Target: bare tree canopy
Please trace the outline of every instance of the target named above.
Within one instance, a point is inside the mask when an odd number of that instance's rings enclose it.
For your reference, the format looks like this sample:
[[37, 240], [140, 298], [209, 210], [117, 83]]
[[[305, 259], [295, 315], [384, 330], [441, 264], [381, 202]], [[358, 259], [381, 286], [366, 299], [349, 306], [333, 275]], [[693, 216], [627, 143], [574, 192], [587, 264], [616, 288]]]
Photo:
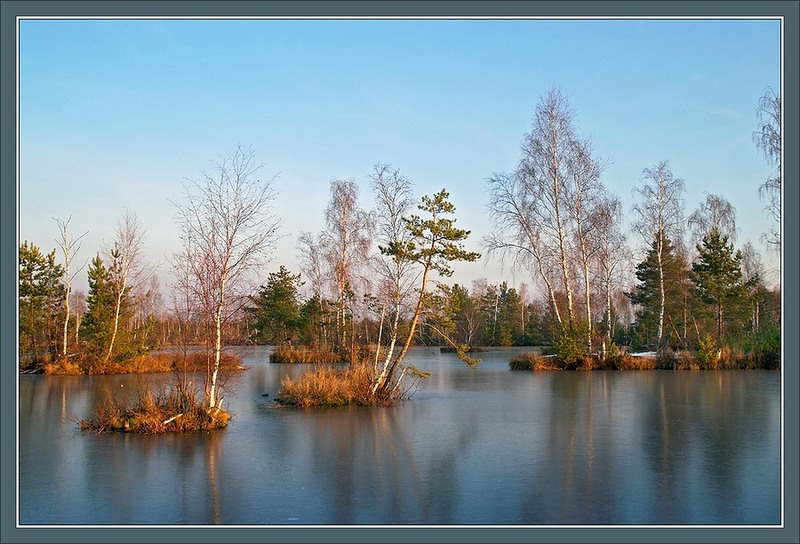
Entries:
[[[63, 329], [62, 348], [62, 355], [67, 355], [68, 345], [68, 328], [71, 312], [71, 307], [72, 281], [84, 266], [74, 269], [72, 262], [75, 256], [81, 247], [81, 239], [88, 233], [85, 232], [76, 238], [70, 235], [68, 230], [71, 216], [65, 221], [59, 218], [54, 218], [60, 230], [61, 236], [57, 241], [64, 257], [64, 272], [63, 281], [65, 285], [65, 313]], [[76, 337], [77, 335], [77, 319], [76, 321]]]
[[[583, 302], [587, 323], [591, 323], [590, 262], [596, 258], [596, 225], [592, 218], [605, 193], [600, 178], [603, 168], [602, 161], [596, 155], [589, 140], [580, 136], [574, 124], [574, 113], [564, 93], [558, 88], [551, 88], [541, 99], [535, 110], [532, 129], [523, 140], [522, 157], [515, 172], [498, 174], [489, 179], [489, 214], [493, 224], [493, 232], [483, 240], [489, 254], [496, 252], [512, 258], [514, 266], [529, 269], [544, 282], [555, 318], [565, 330], [571, 329], [576, 316], [574, 290], [583, 283], [584, 289]], [[566, 303], [566, 319], [558, 301], [562, 293]], [[573, 261], [580, 264], [580, 276], [574, 271]], [[591, 344], [591, 328], [587, 337], [587, 347]]]
[[181, 234], [182, 248], [174, 260], [179, 281], [190, 281], [193, 296], [200, 302], [213, 335], [208, 342], [213, 346], [214, 364], [206, 391], [209, 408], [215, 408], [218, 403], [216, 393], [222, 343], [221, 333], [223, 324], [240, 302], [239, 295], [249, 292], [251, 273], [266, 260], [277, 239], [278, 221], [270, 208], [275, 196], [271, 185], [275, 178], [263, 181], [256, 177], [262, 165], [256, 164], [253, 150], [240, 147], [216, 164], [212, 172], [203, 174], [199, 180], [188, 180], [185, 203], [178, 204], [178, 222]]
[[643, 170], [642, 184], [633, 189], [640, 199], [632, 206], [635, 217], [633, 225], [647, 246], [657, 236], [667, 236], [674, 242], [678, 241], [683, 236], [683, 195], [685, 188], [685, 183], [683, 179], [675, 178], [667, 161], [662, 161], [657, 164]]
[[736, 211], [732, 204], [723, 196], [707, 193], [705, 201], [688, 217], [688, 224], [692, 232], [695, 243], [699, 243], [703, 237], [715, 232], [723, 236], [727, 236], [734, 243], [736, 239]]
[[119, 323], [124, 299], [135, 284], [140, 280], [143, 269], [142, 264], [143, 243], [146, 231], [135, 213], [130, 210], [126, 209], [116, 224], [113, 246], [107, 249], [108, 261], [111, 265], [109, 269], [114, 298], [114, 315], [111, 339], [106, 356], [106, 360], [111, 357], [119, 329]]
[[756, 112], [758, 120], [757, 130], [753, 134], [753, 140], [767, 162], [775, 167], [775, 173], [761, 184], [759, 188], [760, 197], [767, 200], [766, 210], [776, 222], [764, 236], [765, 240], [774, 247], [780, 247], [781, 193], [782, 174], [781, 169], [782, 164], [781, 155], [782, 146], [781, 129], [782, 112], [781, 97], [770, 88], [765, 93], [759, 100]]

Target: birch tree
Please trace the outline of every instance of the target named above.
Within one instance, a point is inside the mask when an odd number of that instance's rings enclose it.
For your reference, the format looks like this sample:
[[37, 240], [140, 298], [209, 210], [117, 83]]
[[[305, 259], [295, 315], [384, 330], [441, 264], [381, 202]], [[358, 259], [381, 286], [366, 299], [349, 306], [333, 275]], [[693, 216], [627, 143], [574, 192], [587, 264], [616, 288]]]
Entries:
[[206, 399], [210, 410], [218, 407], [217, 385], [222, 347], [222, 329], [227, 320], [238, 308], [236, 304], [245, 300], [244, 294], [250, 292], [251, 272], [264, 261], [277, 239], [278, 220], [272, 213], [271, 204], [275, 198], [272, 186], [275, 177], [263, 182], [257, 176], [262, 166], [255, 163], [254, 151], [238, 147], [235, 151], [216, 163], [212, 171], [195, 180], [187, 180], [184, 203], [178, 205], [178, 222], [181, 234], [182, 249], [176, 256], [179, 278], [184, 267], [188, 273], [194, 296], [199, 300], [210, 328], [209, 344], [213, 353], [210, 374], [206, 384]]
[[326, 310], [326, 278], [330, 277], [324, 257], [324, 241], [321, 233], [317, 235], [306, 231], [301, 233], [297, 245], [301, 270], [309, 281], [312, 295], [311, 300], [316, 301], [318, 314], [321, 318], [321, 322], [316, 326], [311, 328], [314, 332], [313, 336], [315, 345], [319, 342], [328, 347], [330, 342], [327, 311]]
[[616, 283], [625, 264], [627, 251], [627, 244], [621, 231], [622, 217], [622, 203], [617, 197], [608, 197], [601, 202], [594, 217], [597, 234], [597, 242], [598, 254], [597, 265], [604, 295], [606, 328], [605, 333], [605, 342], [603, 346], [603, 356], [605, 357], [606, 349], [611, 342], [613, 335], [613, 325], [615, 321], [613, 314], [612, 299]]
[[759, 187], [759, 196], [767, 201], [766, 210], [775, 222], [763, 238], [773, 247], [779, 250], [781, 241], [780, 225], [781, 215], [782, 156], [782, 138], [781, 134], [782, 110], [781, 96], [768, 88], [765, 93], [759, 100], [757, 109], [758, 125], [757, 129], [753, 134], [753, 139], [756, 145], [770, 165], [774, 166], [775, 170], [772, 176], [768, 177]]
[[641, 185], [634, 189], [640, 200], [634, 204], [633, 209], [635, 217], [634, 228], [648, 245], [652, 242], [655, 254], [657, 279], [659, 290], [658, 322], [656, 336], [657, 349], [661, 351], [664, 332], [664, 323], [666, 302], [665, 277], [665, 249], [668, 239], [674, 242], [681, 240], [683, 227], [683, 203], [684, 181], [674, 176], [666, 161], [662, 161], [652, 167], [644, 169]]
[[[67, 356], [69, 322], [71, 314], [71, 307], [72, 281], [82, 269], [83, 265], [76, 270], [72, 269], [72, 262], [76, 253], [81, 249], [80, 241], [86, 234], [85, 232], [77, 238], [70, 236], [68, 229], [71, 219], [71, 215], [66, 221], [58, 218], [54, 218], [59, 228], [61, 234], [61, 238], [57, 242], [62, 252], [64, 259], [64, 264], [63, 268], [64, 272], [63, 279], [65, 290], [65, 311], [61, 355]], [[76, 338], [78, 323], [76, 310]]]
[[489, 180], [490, 194], [488, 207], [493, 226], [493, 232], [486, 236], [483, 243], [490, 254], [500, 253], [503, 258], [511, 256], [513, 268], [531, 270], [545, 284], [549, 302], [557, 322], [562, 328], [566, 328], [558, 303], [555, 283], [550, 271], [551, 262], [539, 223], [540, 219], [534, 211], [535, 203], [533, 189], [515, 175], [503, 174], [496, 174]]
[[136, 278], [141, 261], [145, 231], [135, 213], [125, 210], [116, 225], [113, 247], [108, 250], [108, 255], [110, 282], [114, 297], [113, 318], [111, 336], [105, 358], [106, 362], [111, 357], [118, 334], [123, 300], [128, 294], [131, 289], [132, 280]]
[[341, 354], [346, 346], [347, 321], [349, 316], [351, 326], [350, 331], [351, 336], [349, 351], [352, 355], [354, 336], [353, 320], [354, 314], [354, 305], [357, 298], [354, 291], [357, 282], [356, 274], [361, 267], [366, 264], [372, 241], [372, 217], [358, 206], [358, 186], [353, 179], [332, 179], [330, 186], [330, 199], [325, 211], [326, 227], [322, 233], [320, 241], [333, 278], [336, 301], [337, 348]]
[[722, 196], [713, 194], [707, 194], [706, 198], [688, 218], [688, 225], [692, 232], [693, 240], [696, 244], [701, 243], [704, 237], [714, 232], [726, 237], [732, 242], [736, 241], [737, 230], [736, 225], [736, 210], [729, 201]]
[[[400, 247], [409, 243], [411, 234], [405, 226], [403, 219], [413, 208], [413, 202], [411, 181], [390, 165], [378, 162], [370, 176], [375, 197], [376, 215], [376, 238], [379, 248]], [[388, 339], [380, 374], [385, 375], [391, 363], [398, 338], [404, 302], [413, 288], [413, 283], [418, 275], [411, 260], [402, 258], [402, 255], [383, 252], [375, 264], [376, 274], [380, 279], [380, 296], [382, 300], [381, 319], [378, 342], [380, 347], [387, 307], [389, 311]], [[377, 371], [381, 351], [377, 349], [375, 362]]]
[[590, 274], [591, 267], [598, 251], [598, 235], [600, 207], [604, 192], [600, 179], [602, 168], [598, 158], [596, 158], [588, 142], [573, 142], [567, 168], [571, 182], [567, 187], [567, 208], [575, 225], [574, 234], [578, 257], [583, 277], [584, 295], [584, 306], [587, 328], [586, 343], [591, 354], [592, 351], [592, 334], [593, 328], [591, 295], [592, 285]]
[[[489, 181], [489, 214], [493, 222], [493, 232], [483, 241], [490, 253], [499, 252], [505, 257], [512, 257], [514, 265], [529, 268], [543, 281], [556, 319], [564, 333], [572, 329], [576, 317], [574, 297], [575, 283], [572, 261], [575, 256], [581, 260], [585, 284], [592, 251], [589, 247], [591, 204], [602, 187], [599, 178], [602, 168], [599, 159], [595, 157], [588, 141], [579, 135], [574, 124], [574, 113], [564, 93], [559, 88], [552, 88], [543, 97], [535, 110], [532, 130], [525, 136], [522, 146], [522, 159], [513, 174], [495, 174]], [[591, 305], [589, 287], [585, 293], [587, 318], [591, 323]], [[558, 305], [559, 293], [563, 293], [566, 303], [566, 316]]]
[[577, 137], [573, 124], [574, 115], [566, 97], [559, 88], [552, 88], [547, 92], [535, 111], [533, 128], [523, 141], [523, 156], [518, 171], [525, 184], [530, 186], [535, 200], [531, 210], [538, 218], [538, 226], [544, 233], [548, 251], [556, 256], [567, 303], [567, 316], [570, 326], [574, 320], [573, 291], [569, 263], [568, 241], [570, 224], [567, 208], [570, 160], [574, 151]]

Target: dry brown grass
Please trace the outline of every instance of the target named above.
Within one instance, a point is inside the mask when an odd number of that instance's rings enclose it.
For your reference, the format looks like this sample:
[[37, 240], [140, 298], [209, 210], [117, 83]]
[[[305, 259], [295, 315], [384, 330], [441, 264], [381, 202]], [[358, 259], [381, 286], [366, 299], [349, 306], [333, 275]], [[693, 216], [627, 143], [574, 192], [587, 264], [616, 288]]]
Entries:
[[511, 370], [563, 370], [564, 367], [560, 364], [556, 357], [552, 356], [544, 356], [536, 352], [525, 352], [514, 355], [510, 361], [509, 366]]
[[54, 361], [47, 361], [42, 366], [42, 373], [49, 375], [79, 375], [83, 374], [83, 370], [81, 368], [81, 360], [73, 357], [62, 357]]
[[337, 362], [339, 358], [336, 354], [327, 349], [316, 349], [303, 347], [281, 346], [273, 351], [270, 355], [270, 363], [288, 363], [292, 364], [296, 363], [307, 364], [311, 363], [320, 364], [325, 364]]
[[613, 368], [620, 370], [652, 370], [656, 368], [656, 357], [648, 355], [640, 355], [634, 356], [628, 353], [621, 353], [613, 358]]
[[205, 431], [225, 427], [230, 419], [230, 414], [220, 407], [210, 410], [205, 408], [197, 397], [197, 392], [171, 388], [155, 394], [150, 389], [142, 388], [122, 399], [112, 398], [96, 408], [91, 418], [87, 420], [78, 420], [82, 430], [98, 432], [127, 432], [145, 434], [157, 434], [171, 432]]
[[327, 365], [321, 365], [295, 379], [287, 377], [282, 380], [279, 396], [281, 403], [300, 407], [360, 405], [362, 406], [395, 404], [399, 399], [399, 395], [390, 395], [383, 397], [370, 395], [373, 377], [373, 369], [369, 366], [360, 364], [351, 367], [343, 368]]
[[[78, 375], [82, 374], [97, 375], [153, 373], [163, 373], [175, 371], [203, 371], [214, 361], [208, 355], [202, 352], [196, 352], [185, 354], [178, 352], [156, 352], [141, 355], [137, 355], [127, 359], [104, 361], [95, 357], [78, 354], [74, 356], [61, 358], [53, 362], [48, 362], [42, 365], [42, 372], [49, 375]], [[224, 371], [231, 371], [244, 370], [241, 358], [231, 354], [221, 354], [220, 369]]]

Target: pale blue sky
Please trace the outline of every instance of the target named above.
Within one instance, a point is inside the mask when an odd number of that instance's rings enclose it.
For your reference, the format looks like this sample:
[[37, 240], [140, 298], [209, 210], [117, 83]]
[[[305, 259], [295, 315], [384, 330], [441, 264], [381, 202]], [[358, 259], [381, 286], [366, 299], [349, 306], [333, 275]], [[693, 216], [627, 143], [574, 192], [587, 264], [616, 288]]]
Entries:
[[[253, 148], [267, 178], [277, 173], [275, 203], [284, 236], [264, 275], [282, 264], [297, 271], [295, 244], [299, 232], [321, 230], [331, 177], [354, 178], [361, 184], [365, 207], [371, 199], [367, 177], [375, 162], [389, 162], [414, 182], [418, 196], [447, 188], [457, 208], [458, 225], [473, 231], [468, 246], [480, 252], [480, 240], [488, 231], [486, 177], [513, 169], [540, 96], [556, 84], [569, 96], [579, 131], [593, 139], [598, 153], [609, 162], [603, 178], [608, 189], [622, 199], [628, 216], [643, 169], [667, 159], [676, 177], [686, 180], [685, 209], [688, 216], [709, 193], [722, 194], [736, 207], [740, 245], [750, 239], [770, 267], [777, 268], [779, 258], [761, 246], [760, 237], [771, 225], [756, 190], [771, 171], [753, 143], [757, 102], [768, 87], [780, 91], [780, 24], [778, 20], [26, 20], [20, 21], [20, 238], [53, 250], [58, 231], [54, 218], [71, 216], [73, 233], [86, 232], [79, 260], [92, 257], [113, 234], [114, 223], [126, 206], [136, 212], [147, 229], [148, 259], [162, 270], [162, 287], [169, 281], [164, 257], [178, 246], [173, 200], [181, 200], [183, 178], [196, 177], [239, 144]], [[531, 282], [484, 260], [458, 266], [452, 281], [468, 285], [475, 278]]]

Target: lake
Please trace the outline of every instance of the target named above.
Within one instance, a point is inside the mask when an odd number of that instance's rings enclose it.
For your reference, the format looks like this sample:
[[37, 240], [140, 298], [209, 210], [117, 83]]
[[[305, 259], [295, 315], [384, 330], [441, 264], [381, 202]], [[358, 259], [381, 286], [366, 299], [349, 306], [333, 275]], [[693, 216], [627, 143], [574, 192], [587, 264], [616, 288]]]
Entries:
[[643, 371], [543, 372], [509, 371], [508, 361], [514, 349], [497, 349], [478, 354], [484, 361], [472, 371], [450, 354], [440, 354], [437, 349], [414, 348], [407, 361], [432, 374], [405, 403], [391, 408], [338, 408], [301, 410], [272, 404], [282, 377], [307, 371], [311, 366], [269, 364], [267, 347], [241, 348], [248, 370], [226, 376], [224, 398], [234, 417], [227, 428], [214, 432], [148, 436], [81, 432], [74, 419], [89, 417], [91, 409], [113, 392], [132, 391], [146, 381], [166, 384], [170, 375], [71, 376], [19, 375], [19, 524], [24, 525], [474, 525], [776, 525], [781, 523], [781, 373], [772, 371]]

